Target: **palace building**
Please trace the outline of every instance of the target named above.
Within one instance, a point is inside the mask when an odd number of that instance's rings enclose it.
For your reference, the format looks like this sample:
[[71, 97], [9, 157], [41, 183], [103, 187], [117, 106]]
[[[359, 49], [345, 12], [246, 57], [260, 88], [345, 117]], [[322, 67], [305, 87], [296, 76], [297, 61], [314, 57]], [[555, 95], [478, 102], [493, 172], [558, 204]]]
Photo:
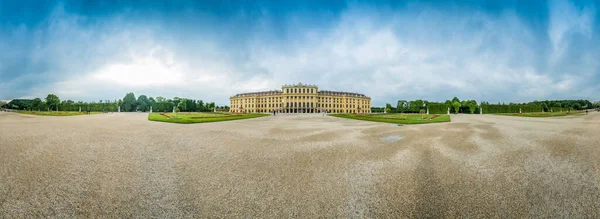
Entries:
[[305, 85], [300, 83], [296, 85], [284, 85], [281, 90], [265, 91], [259, 92], [243, 93], [230, 97], [230, 112], [239, 113], [271, 113], [275, 111], [282, 113], [318, 113], [322, 112], [335, 113], [371, 113], [370, 98], [363, 94], [344, 92], [321, 90], [315, 85]]

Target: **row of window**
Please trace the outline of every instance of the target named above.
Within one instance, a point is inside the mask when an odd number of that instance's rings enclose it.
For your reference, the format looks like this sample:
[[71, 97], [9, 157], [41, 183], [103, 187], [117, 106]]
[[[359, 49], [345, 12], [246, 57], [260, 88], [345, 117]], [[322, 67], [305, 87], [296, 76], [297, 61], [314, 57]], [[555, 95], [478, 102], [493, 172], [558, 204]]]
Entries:
[[282, 98], [280, 97], [269, 97], [267, 98], [255, 98], [249, 99], [251, 98], [245, 99], [235, 99], [231, 100], [232, 105], [233, 104], [250, 103], [257, 103], [276, 102], [281, 102]]
[[[273, 110], [259, 109], [255, 109], [257, 110], [251, 109], [246, 109], [242, 110], [236, 109], [231, 109], [232, 112], [247, 113], [271, 113], [272, 111]], [[330, 109], [326, 111], [329, 113], [370, 113], [370, 110], [346, 110], [334, 109]]]
[[[246, 104], [236, 105], [232, 104], [232, 109], [236, 109], [242, 106], [242, 108], [254, 108], [256, 105], [256, 108], [281, 108], [283, 104]], [[313, 103], [301, 102], [288, 102], [287, 104], [286, 102], [286, 107], [293, 108], [314, 108], [314, 104]], [[320, 107], [327, 108], [340, 108], [344, 107], [344, 105], [342, 104], [321, 104], [317, 103], [315, 107], [322, 108]], [[353, 109], [358, 107], [358, 105], [346, 104], [345, 105], [345, 108], [351, 108]], [[367, 109], [370, 107], [367, 105], [363, 105], [359, 108], [363, 109]]]
[[[231, 100], [232, 105], [233, 104], [250, 103], [261, 103], [282, 102], [282, 99], [279, 97], [272, 97], [267, 98], [247, 99], [235, 100]], [[328, 97], [317, 97], [317, 101], [322, 102], [343, 103], [343, 100], [346, 100], [347, 103], [362, 104], [367, 104], [368, 102], [367, 100], [355, 99], [332, 98]], [[300, 100], [304, 99], [308, 100], [314, 98], [311, 96], [289, 96], [288, 99], [295, 100]]]
[[284, 93], [316, 93], [316, 89], [312, 88], [285, 88], [284, 91]]

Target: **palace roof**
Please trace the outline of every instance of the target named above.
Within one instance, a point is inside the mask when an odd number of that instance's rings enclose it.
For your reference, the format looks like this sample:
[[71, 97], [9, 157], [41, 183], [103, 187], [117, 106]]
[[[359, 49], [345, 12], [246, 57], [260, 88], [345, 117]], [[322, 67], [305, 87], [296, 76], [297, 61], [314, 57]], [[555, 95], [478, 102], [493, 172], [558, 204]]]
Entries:
[[[272, 91], [252, 92], [236, 94], [234, 97], [256, 96], [262, 96], [277, 95], [281, 95], [283, 91], [276, 90], [272, 90]], [[343, 96], [350, 96], [368, 98], [366, 95], [357, 93], [333, 91], [323, 90], [324, 91], [319, 91], [316, 93], [322, 95]]]
[[282, 94], [282, 91], [278, 90], [273, 90], [271, 91], [252, 92], [236, 94], [235, 96], [232, 97], [254, 96], [261, 96], [274, 95], [278, 95]]
[[351, 96], [360, 97], [364, 97], [366, 98], [367, 96], [363, 94], [348, 92], [331, 91], [325, 90], [324, 90], [316, 92], [319, 94], [326, 95], [343, 96]]

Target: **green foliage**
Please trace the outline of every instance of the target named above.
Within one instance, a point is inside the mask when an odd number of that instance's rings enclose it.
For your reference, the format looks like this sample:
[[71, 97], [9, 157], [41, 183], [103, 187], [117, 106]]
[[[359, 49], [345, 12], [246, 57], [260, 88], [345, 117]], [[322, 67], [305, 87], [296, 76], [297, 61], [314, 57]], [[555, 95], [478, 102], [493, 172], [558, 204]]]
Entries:
[[139, 95], [137, 101], [137, 110], [139, 110], [143, 112], [149, 111], [150, 106], [150, 102], [146, 95]]
[[128, 112], [132, 112], [136, 110], [137, 102], [134, 93], [129, 92], [131, 93], [127, 93], [123, 99], [122, 108], [123, 111]]
[[396, 106], [397, 112], [402, 113], [407, 112], [409, 109], [408, 101], [404, 100], [399, 100], [397, 103], [397, 108]]
[[426, 118], [422, 118], [422, 115], [395, 114], [330, 114], [329, 116], [352, 119], [371, 121], [378, 122], [382, 122], [398, 124], [416, 124], [431, 123], [446, 122], [450, 122], [450, 115], [430, 115], [431, 119]]
[[454, 97], [451, 101], [452, 103], [457, 102], [461, 103], [460, 102], [460, 100], [456, 97]]
[[[32, 110], [41, 110], [44, 108], [40, 108], [43, 106], [43, 103], [41, 99], [40, 98], [36, 98], [32, 100]], [[45, 107], [45, 104], [44, 105]]]
[[[152, 106], [154, 112], [172, 112], [174, 105], [175, 107], [174, 101], [160, 96], [155, 98], [149, 97], [145, 95], [141, 95], [136, 99], [134, 93], [127, 93], [123, 100], [100, 100], [97, 102], [89, 102], [66, 100], [58, 103], [54, 102], [51, 109], [55, 110], [57, 106], [60, 111], [74, 111], [79, 112], [80, 107], [82, 111], [107, 112], [117, 112], [121, 105], [121, 112], [128, 112], [137, 110], [144, 111], [149, 111], [150, 107]], [[181, 112], [200, 112], [207, 111], [212, 112], [216, 106], [214, 102], [205, 103], [201, 100], [196, 100], [184, 98], [175, 98], [180, 105]], [[47, 111], [46, 103], [39, 98], [33, 99], [15, 99], [5, 106], [7, 109], [24, 110], [34, 110]], [[60, 101], [55, 95], [49, 95], [51, 101], [57, 100]], [[229, 109], [229, 107], [225, 106], [223, 108]]]
[[447, 112], [448, 106], [444, 103], [432, 102], [428, 102], [426, 107], [429, 109], [429, 113], [432, 114], [446, 114]]
[[542, 103], [541, 106], [542, 112], [546, 112], [550, 111], [547, 104], [546, 103]]
[[413, 101], [409, 101], [408, 103], [408, 107], [409, 111], [414, 112], [418, 112], [422, 109], [423, 109], [425, 105], [423, 100], [418, 99], [418, 100]]
[[32, 100], [30, 99], [14, 99], [9, 103], [8, 103], [6, 107], [7, 109], [24, 110], [30, 110], [32, 105]]
[[46, 104], [50, 109], [51, 110], [58, 110], [58, 107], [60, 103], [60, 101], [59, 97], [53, 94], [48, 94], [45, 100], [46, 100]]
[[45, 102], [42, 101], [39, 107], [40, 110], [47, 110], [48, 108], [48, 107]]
[[523, 113], [532, 112], [540, 112], [541, 108], [536, 106], [530, 106], [522, 104], [511, 104], [507, 105], [503, 104], [482, 104], [483, 112], [487, 114], [509, 113], [514, 113], [525, 112]]
[[392, 112], [394, 110], [392, 106], [390, 105], [392, 104], [387, 103], [385, 108], [385, 112], [388, 113]]
[[477, 111], [478, 106], [477, 102], [474, 100], [469, 100], [465, 101], [465, 104], [471, 114], [475, 113], [476, 109]]
[[485, 114], [489, 113], [493, 114], [500, 113], [519, 113], [519, 109], [523, 113], [551, 112], [566, 112], [576, 110], [582, 110], [591, 108], [592, 104], [586, 100], [559, 100], [555, 101], [537, 101], [526, 103], [492, 104], [482, 102], [482, 107]]
[[153, 121], [165, 122], [186, 124], [197, 123], [217, 122], [234, 120], [255, 118], [265, 116], [269, 116], [269, 114], [242, 114], [218, 113], [199, 113], [196, 112], [192, 113], [177, 113], [179, 114], [167, 113], [163, 114], [157, 113], [152, 113], [148, 115], [148, 120]]
[[[458, 113], [459, 111], [460, 106], [461, 108], [461, 103], [457, 101], [453, 101], [452, 103], [452, 107], [453, 107], [455, 113]], [[456, 96], [455, 99], [457, 99]]]
[[371, 112], [374, 113], [383, 113], [385, 109], [384, 107], [371, 107]]

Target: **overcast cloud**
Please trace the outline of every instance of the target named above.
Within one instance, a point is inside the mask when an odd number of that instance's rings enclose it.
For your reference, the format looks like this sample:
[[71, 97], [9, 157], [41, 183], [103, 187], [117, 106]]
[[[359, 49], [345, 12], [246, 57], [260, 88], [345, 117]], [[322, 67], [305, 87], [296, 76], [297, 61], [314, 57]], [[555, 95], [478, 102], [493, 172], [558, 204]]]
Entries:
[[88, 3], [61, 1], [0, 1], [0, 99], [41, 97], [53, 92], [63, 99], [91, 101], [122, 98], [126, 92], [167, 97], [186, 97], [227, 104], [229, 96], [242, 92], [280, 89], [281, 85], [300, 82], [319, 85], [320, 89], [359, 92], [372, 97], [374, 105], [394, 103], [399, 99], [424, 99], [441, 101], [455, 97], [493, 102], [517, 102], [547, 99], [600, 99], [600, 43], [598, 17], [595, 2], [544, 1], [533, 3], [526, 1], [503, 1], [483, 4], [479, 2], [444, 3], [410, 2], [400, 4], [326, 1], [278, 2], [203, 2], [154, 3], [148, 6], [129, 3], [110, 4], [103, 1]]

